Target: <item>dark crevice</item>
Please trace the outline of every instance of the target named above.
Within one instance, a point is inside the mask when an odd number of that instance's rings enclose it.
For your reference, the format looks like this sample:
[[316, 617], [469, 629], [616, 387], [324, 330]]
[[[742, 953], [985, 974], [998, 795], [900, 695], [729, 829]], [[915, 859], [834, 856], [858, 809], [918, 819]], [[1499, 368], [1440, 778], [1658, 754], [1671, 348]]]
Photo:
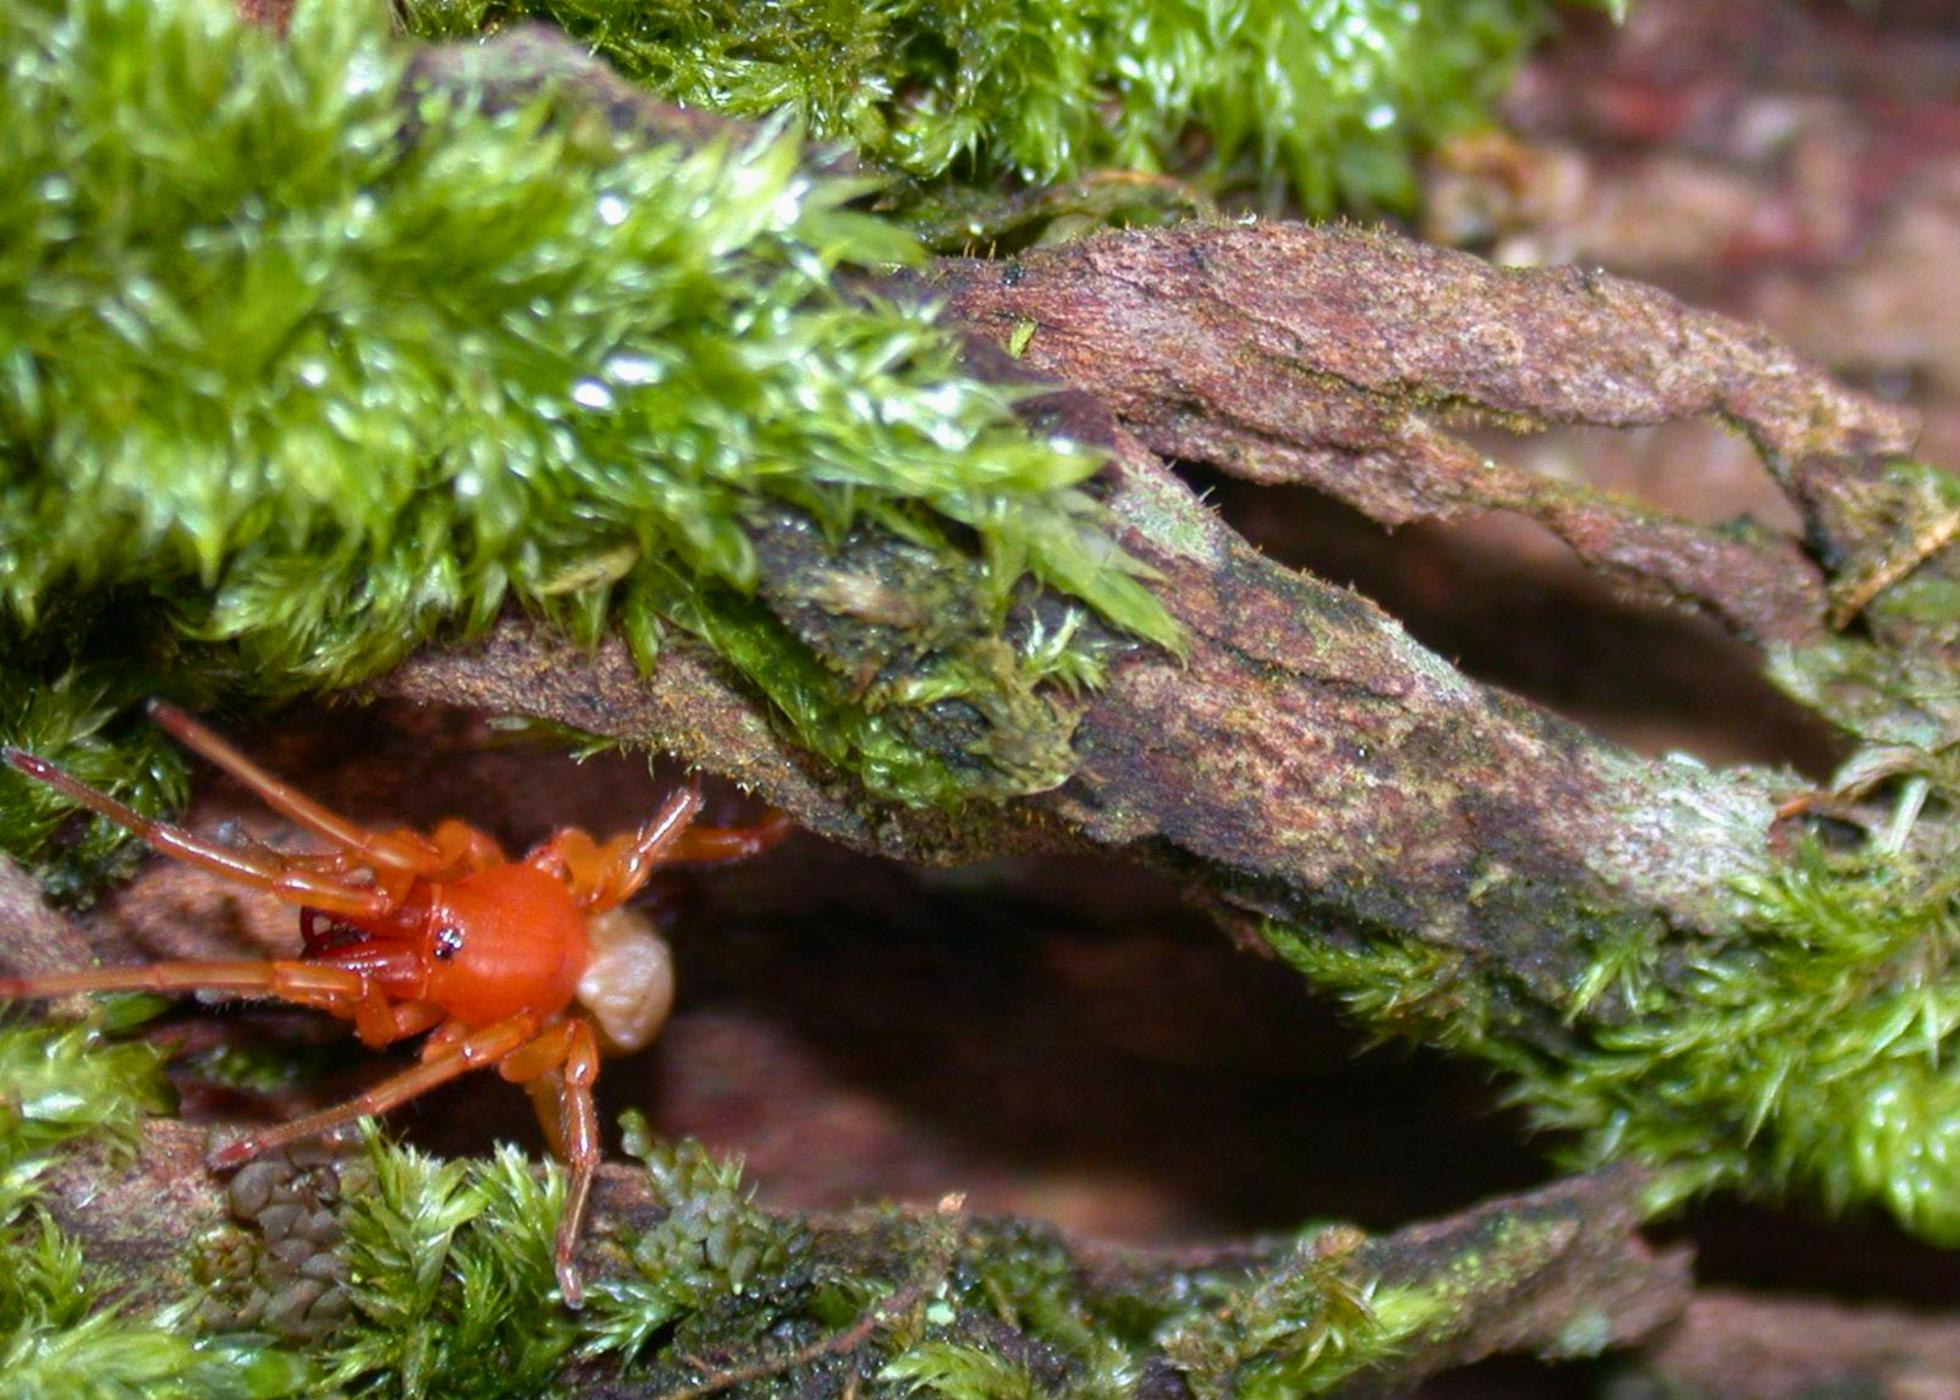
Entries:
[[1419, 524], [1391, 532], [1337, 501], [1304, 487], [1264, 487], [1186, 463], [1180, 472], [1245, 538], [1274, 560], [1357, 590], [1394, 615], [1416, 639], [1476, 679], [1530, 699], [1640, 753], [1686, 752], [1711, 763], [1786, 764], [1815, 779], [1826, 776], [1842, 755], [1829, 726], [1773, 689], [1760, 673], [1760, 653], [1707, 620], [1627, 589], [1586, 569], [1555, 537], [1524, 517], [1501, 512], [1458, 525]]

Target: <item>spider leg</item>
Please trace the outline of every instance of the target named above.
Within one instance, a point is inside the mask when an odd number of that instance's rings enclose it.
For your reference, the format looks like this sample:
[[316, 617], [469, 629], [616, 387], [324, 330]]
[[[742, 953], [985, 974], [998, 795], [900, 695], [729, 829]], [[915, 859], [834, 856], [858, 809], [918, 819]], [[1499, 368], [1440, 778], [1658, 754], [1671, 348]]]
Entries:
[[324, 959], [235, 962], [181, 961], [20, 978], [0, 978], [0, 1000], [45, 999], [75, 994], [123, 991], [170, 992], [205, 991], [274, 998], [353, 1020], [358, 1038], [375, 1048], [431, 1028], [447, 1014], [430, 1003], [414, 999], [390, 1000], [390, 989], [419, 986], [422, 963], [409, 948], [374, 941], [355, 945]]
[[511, 1017], [444, 1042], [445, 1052], [381, 1082], [343, 1104], [235, 1139], [212, 1151], [207, 1160], [214, 1169], [235, 1167], [273, 1148], [323, 1133], [360, 1118], [379, 1114], [440, 1085], [498, 1061], [537, 1036], [537, 1018], [530, 1012], [521, 1012]]
[[562, 876], [580, 908], [599, 913], [623, 903], [637, 892], [660, 864], [672, 858], [670, 851], [701, 807], [702, 799], [698, 784], [691, 783], [675, 791], [637, 831], [600, 844], [578, 829], [562, 829], [525, 859]]
[[668, 854], [668, 860], [683, 861], [735, 860], [755, 855], [772, 848], [795, 828], [786, 814], [772, 809], [758, 822], [742, 827], [713, 827], [693, 824], [683, 832]]
[[448, 1014], [432, 1002], [420, 1001], [390, 1002], [382, 997], [370, 996], [357, 1004], [352, 1012], [357, 1037], [370, 1048], [378, 1048], [431, 1029], [443, 1021]]
[[[582, 1286], [576, 1270], [575, 1251], [586, 1214], [594, 1175], [600, 1158], [599, 1125], [591, 1088], [599, 1065], [599, 1046], [588, 1022], [577, 1017], [561, 1020], [506, 1056], [498, 1068], [502, 1078], [528, 1086], [548, 1140], [569, 1168], [566, 1200], [557, 1235], [555, 1259], [562, 1298], [570, 1308], [582, 1305]], [[540, 1090], [554, 1088], [558, 1090], [555, 1106]]]
[[21, 978], [0, 978], [0, 1000], [48, 999], [72, 994], [126, 991], [163, 993], [197, 991], [233, 992], [242, 996], [268, 997], [346, 1015], [369, 993], [369, 981], [363, 974], [337, 967], [290, 960], [229, 962], [177, 961]]
[[506, 863], [507, 858], [497, 841], [488, 834], [464, 822], [452, 818], [440, 822], [428, 838], [441, 857], [440, 878], [452, 879]]
[[91, 789], [51, 763], [11, 747], [0, 751], [10, 766], [128, 830], [161, 853], [247, 885], [263, 889], [288, 900], [347, 917], [379, 917], [394, 907], [395, 900], [382, 891], [343, 883], [316, 872], [288, 867], [271, 853], [240, 850], [210, 841], [178, 826], [149, 819], [107, 795]]
[[409, 833], [372, 831], [328, 809], [258, 766], [213, 731], [167, 702], [153, 698], [147, 708], [152, 719], [174, 738], [224, 771], [255, 793], [267, 806], [306, 829], [359, 855], [365, 863], [425, 875], [440, 869], [444, 859], [432, 846]]

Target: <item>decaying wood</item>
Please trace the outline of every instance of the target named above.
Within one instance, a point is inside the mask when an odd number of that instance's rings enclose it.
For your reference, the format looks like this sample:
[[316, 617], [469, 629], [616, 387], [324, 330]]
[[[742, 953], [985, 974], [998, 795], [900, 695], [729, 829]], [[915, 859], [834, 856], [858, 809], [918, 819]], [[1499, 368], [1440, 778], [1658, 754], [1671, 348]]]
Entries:
[[1660, 1333], [1636, 1370], [1614, 1389], [1615, 1400], [1798, 1400], [1828, 1396], [1883, 1397], [1887, 1400], [1939, 1400], [1960, 1393], [1960, 1322], [1881, 1307], [1851, 1307], [1818, 1300], [1756, 1297], [1727, 1290], [1708, 1290], [1696, 1296], [1677, 1321]]
[[1301, 482], [1330, 493], [1388, 526], [1504, 508], [1537, 517], [1591, 563], [1648, 583], [1667, 597], [1698, 603], [1737, 631], [1764, 640], [1802, 641], [1822, 622], [1820, 577], [1790, 539], [1706, 530], [1627, 502], [1513, 468], [1451, 434], [1451, 425], [1486, 420], [1524, 428], [1576, 422], [1628, 428], [1708, 415], [1746, 432], [1813, 523], [1813, 545], [1848, 554], [1862, 547], [1866, 533], [1851, 519], [1858, 492], [1885, 460], [1908, 451], [1918, 430], [1910, 412], [1848, 393], [1764, 333], [1684, 306], [1651, 287], [1573, 268], [1515, 271], [1383, 233], [1267, 222], [1109, 235], [1004, 263], [948, 262], [934, 271], [956, 315], [1004, 342], [1019, 330], [1029, 364], [1097, 394], [1151, 450], [1267, 483]]

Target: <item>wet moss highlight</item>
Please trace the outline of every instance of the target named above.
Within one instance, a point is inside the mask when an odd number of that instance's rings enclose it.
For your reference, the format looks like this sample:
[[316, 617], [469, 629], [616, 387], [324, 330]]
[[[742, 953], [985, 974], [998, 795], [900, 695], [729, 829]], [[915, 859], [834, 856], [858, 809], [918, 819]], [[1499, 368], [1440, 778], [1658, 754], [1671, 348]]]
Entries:
[[791, 111], [821, 139], [846, 143], [880, 166], [919, 179], [1058, 181], [1101, 167], [1186, 173], [1202, 181], [1250, 186], [1270, 205], [1290, 200], [1315, 214], [1347, 209], [1408, 209], [1416, 199], [1415, 151], [1481, 120], [1529, 44], [1547, 30], [1554, 8], [1543, 0], [1088, 0], [576, 0], [407, 0], [403, 13], [414, 31], [453, 38], [528, 16], [553, 20], [653, 91], [681, 103], [751, 119]]
[[[102, 763], [106, 714], [147, 689], [274, 700], [371, 679], [433, 638], [469, 635], [511, 604], [551, 617], [587, 643], [623, 634], [646, 664], [673, 626], [704, 636], [761, 689], [798, 734], [889, 797], [944, 802], [1052, 787], [1067, 771], [990, 759], [1038, 737], [994, 734], [995, 720], [1066, 737], [1066, 715], [1034, 699], [1050, 664], [1004, 640], [1016, 601], [1050, 588], [1122, 635], [1173, 644], [1177, 632], [1083, 488], [1102, 460], [1083, 445], [1031, 436], [1014, 417], [1012, 394], [966, 376], [931, 307], [841, 291], [839, 275], [915, 258], [907, 236], [850, 206], [867, 184], [804, 171], [792, 132], [690, 149], [621, 130], [567, 82], [519, 99], [420, 79], [383, 3], [300, 3], [286, 40], [240, 22], [226, 0], [6, 0], [0, 7], [0, 185], [20, 193], [0, 214], [0, 738], [81, 768], [151, 809], [169, 804], [180, 779], [151, 744]], [[829, 547], [860, 531], [900, 541], [963, 590], [961, 645], [902, 638], [904, 683], [869, 689], [824, 661], [758, 597], [757, 521], [788, 513]], [[923, 748], [894, 715], [962, 702], [990, 719], [945, 753]], [[27, 794], [0, 823], [0, 843], [16, 855], [42, 855], [55, 810], [45, 794]], [[96, 622], [113, 613], [155, 628], [132, 660]]]

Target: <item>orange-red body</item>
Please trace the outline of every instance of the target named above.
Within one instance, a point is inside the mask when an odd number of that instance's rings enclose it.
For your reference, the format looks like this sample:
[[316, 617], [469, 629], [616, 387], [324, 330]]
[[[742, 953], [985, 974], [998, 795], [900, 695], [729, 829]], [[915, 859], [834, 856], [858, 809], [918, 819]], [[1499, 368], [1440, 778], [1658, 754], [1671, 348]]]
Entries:
[[302, 909], [303, 960], [360, 973], [389, 1001], [427, 1003], [466, 1026], [479, 1029], [526, 1011], [547, 1022], [571, 1006], [590, 957], [587, 914], [575, 901], [563, 879], [529, 863], [507, 863], [440, 881], [416, 877], [405, 888], [399, 905], [380, 917], [334, 916], [310, 907]]
[[589, 955], [586, 916], [573, 902], [564, 883], [528, 865], [504, 865], [426, 889], [430, 902], [424, 928], [423, 997], [469, 1025], [484, 1026], [525, 1009], [547, 1018], [554, 1017], [570, 1006]]

